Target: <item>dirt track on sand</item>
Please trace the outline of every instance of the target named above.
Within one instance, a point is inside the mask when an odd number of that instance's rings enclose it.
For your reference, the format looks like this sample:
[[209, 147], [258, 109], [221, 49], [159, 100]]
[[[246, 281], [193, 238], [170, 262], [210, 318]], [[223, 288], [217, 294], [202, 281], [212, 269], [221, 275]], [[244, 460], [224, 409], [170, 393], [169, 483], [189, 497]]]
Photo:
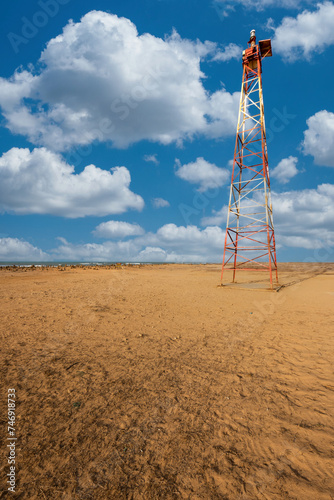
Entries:
[[6, 398], [8, 387], [16, 388], [17, 482], [15, 499], [114, 499], [118, 500], [185, 499], [268, 499], [329, 500], [333, 498], [334, 419], [333, 332], [334, 265], [280, 265], [280, 283], [298, 282], [278, 292], [218, 287], [220, 274], [219, 265], [158, 265], [154, 266], [114, 268], [4, 269], [0, 270], [1, 290], [1, 483], [0, 498], [11, 498], [6, 486], [7, 458]]

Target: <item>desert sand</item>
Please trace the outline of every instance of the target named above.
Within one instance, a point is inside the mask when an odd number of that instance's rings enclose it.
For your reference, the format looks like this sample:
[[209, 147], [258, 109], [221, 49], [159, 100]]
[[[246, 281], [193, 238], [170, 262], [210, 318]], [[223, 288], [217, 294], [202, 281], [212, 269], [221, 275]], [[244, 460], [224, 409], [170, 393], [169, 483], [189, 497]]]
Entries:
[[[220, 265], [173, 265], [101, 267], [19, 268], [1, 268], [1, 483], [0, 498], [45, 499], [114, 499], [118, 500], [185, 499], [270, 499], [333, 500], [334, 419], [333, 332], [334, 264], [280, 264], [280, 284], [289, 284], [278, 292], [254, 289], [220, 287]], [[17, 474], [16, 495], [8, 493], [6, 483], [8, 468], [6, 456], [6, 399], [9, 386], [16, 388]], [[252, 273], [244, 273], [243, 281], [254, 280]]]

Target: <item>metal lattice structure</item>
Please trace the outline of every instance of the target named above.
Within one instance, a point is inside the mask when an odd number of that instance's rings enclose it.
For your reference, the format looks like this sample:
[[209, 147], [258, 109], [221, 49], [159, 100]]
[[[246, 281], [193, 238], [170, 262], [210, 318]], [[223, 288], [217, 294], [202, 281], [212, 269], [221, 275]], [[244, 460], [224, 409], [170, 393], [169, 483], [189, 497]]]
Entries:
[[268, 271], [270, 284], [272, 288], [274, 278], [278, 282], [275, 240], [271, 198], [264, 111], [262, 89], [262, 58], [272, 56], [271, 40], [264, 40], [256, 44], [255, 30], [252, 30], [248, 48], [243, 53], [243, 72], [241, 94], [230, 193], [227, 222], [221, 278], [223, 283], [224, 269], [233, 269], [233, 282], [236, 282], [236, 272], [243, 270]]

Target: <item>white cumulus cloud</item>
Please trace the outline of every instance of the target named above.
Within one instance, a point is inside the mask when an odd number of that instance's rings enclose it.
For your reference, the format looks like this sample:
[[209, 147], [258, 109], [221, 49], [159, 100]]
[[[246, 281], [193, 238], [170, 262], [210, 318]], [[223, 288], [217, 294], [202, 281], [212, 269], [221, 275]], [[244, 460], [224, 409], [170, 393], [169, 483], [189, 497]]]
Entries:
[[157, 158], [157, 154], [153, 154], [149, 155], [144, 155], [144, 158], [143, 158], [145, 162], [150, 162], [156, 164], [154, 165], [159, 165], [159, 160]]
[[103, 222], [97, 226], [93, 232], [94, 236], [102, 238], [110, 239], [119, 238], [124, 238], [130, 236], [136, 236], [141, 235], [145, 232], [143, 228], [137, 224], [134, 224], [121, 221], [116, 221], [112, 220], [112, 221]]
[[140, 262], [175, 262], [175, 253], [173, 256], [163, 249], [158, 247], [152, 247], [148, 246], [142, 250], [138, 253], [138, 259], [136, 259]]
[[303, 153], [305, 154], [313, 155], [316, 165], [334, 167], [334, 113], [324, 110], [318, 112], [307, 120], [308, 129], [304, 133], [304, 140], [302, 144]]
[[129, 189], [131, 179], [129, 170], [123, 166], [113, 168], [109, 171], [100, 169], [93, 165], [86, 166], [80, 174], [74, 174], [74, 167], [65, 162], [59, 155], [49, 151], [45, 148], [35, 148], [32, 152], [27, 148], [13, 148], [0, 157], [0, 206], [1, 210], [22, 214], [51, 214], [70, 218], [83, 217], [89, 215], [102, 216], [110, 214], [119, 214], [131, 209], [141, 210], [144, 205], [143, 199]]
[[223, 239], [224, 235], [222, 229], [218, 227], [208, 227], [202, 230], [195, 226], [177, 226], [173, 224], [165, 224], [155, 233], [149, 233], [124, 241], [107, 241], [101, 244], [92, 243], [80, 244], [72, 244], [61, 238], [61, 245], [52, 251], [55, 259], [78, 260], [89, 260], [106, 262], [111, 261], [150, 262], [220, 262], [222, 254]]
[[224, 62], [233, 59], [241, 60], [243, 48], [240, 46], [234, 43], [230, 43], [222, 50], [216, 53], [213, 58], [214, 61], [222, 61]]
[[[210, 95], [203, 86], [204, 75], [200, 66], [201, 60], [208, 57], [213, 58], [222, 51], [216, 43], [184, 40], [175, 32], [170, 36], [162, 39], [147, 33], [139, 35], [135, 25], [128, 19], [99, 11], [90, 11], [77, 23], [70, 21], [64, 28], [62, 33], [49, 41], [39, 60], [39, 70], [17, 71], [10, 79], [0, 78], [0, 103], [7, 127], [14, 133], [22, 134], [32, 143], [52, 150], [63, 151], [79, 145], [86, 145], [96, 141], [112, 143], [115, 147], [126, 147], [130, 144], [144, 139], [165, 144], [181, 141], [199, 133], [214, 137], [222, 137], [234, 134], [238, 108], [239, 92], [232, 94], [222, 89]], [[229, 46], [223, 54], [232, 54], [234, 48]]]
[[203, 157], [199, 157], [193, 162], [181, 166], [180, 160], [176, 160], [177, 170], [175, 171], [175, 175], [191, 183], [199, 185], [198, 191], [203, 192], [211, 188], [219, 187], [226, 183], [230, 176], [229, 170], [221, 168], [207, 161]]
[[17, 238], [12, 238], [8, 237], [6, 238], [0, 238], [0, 261], [13, 261], [15, 262], [20, 261], [35, 262], [46, 261], [50, 260], [50, 256], [38, 248], [32, 245], [28, 242]]
[[298, 162], [298, 158], [296, 157], [290, 156], [281, 160], [278, 164], [271, 172], [271, 177], [276, 178], [280, 183], [284, 184], [289, 182], [291, 178], [297, 175], [299, 171], [296, 166]]
[[169, 207], [170, 205], [170, 203], [166, 200], [162, 198], [155, 198], [152, 200], [152, 204], [154, 208], [160, 208]]
[[275, 30], [275, 35], [273, 39], [273, 48], [275, 52], [280, 53], [282, 57], [288, 60], [292, 61], [302, 58], [310, 58], [312, 54], [321, 52], [328, 46], [334, 44], [334, 2], [327, 1], [317, 4], [317, 8], [313, 11], [305, 10], [296, 16], [296, 18], [286, 16]]
[[126, 241], [109, 241], [99, 244], [95, 243], [73, 244], [60, 237], [60, 239], [62, 244], [52, 251], [52, 254], [55, 259], [59, 259], [71, 261], [87, 261], [102, 262], [135, 261], [133, 257], [137, 254], [139, 246], [131, 239]]
[[201, 225], [205, 226], [209, 225], [226, 226], [228, 210], [227, 204], [219, 210], [218, 211], [214, 210], [212, 211], [212, 215], [210, 216], [203, 217], [201, 220]]
[[[281, 242], [288, 246], [301, 247], [311, 249], [330, 247], [334, 246], [334, 184], [321, 184], [315, 189], [306, 189], [298, 191], [289, 191], [281, 193], [273, 193], [273, 208], [275, 228], [277, 231], [277, 242]], [[334, 248], [332, 252], [334, 257]]]
[[194, 225], [180, 226], [171, 223], [163, 226], [155, 233], [149, 233], [145, 235], [143, 239], [137, 239], [147, 246], [164, 249], [171, 259], [172, 254], [174, 260], [180, 262], [218, 262], [221, 258], [224, 234], [221, 228], [214, 226], [201, 229]]

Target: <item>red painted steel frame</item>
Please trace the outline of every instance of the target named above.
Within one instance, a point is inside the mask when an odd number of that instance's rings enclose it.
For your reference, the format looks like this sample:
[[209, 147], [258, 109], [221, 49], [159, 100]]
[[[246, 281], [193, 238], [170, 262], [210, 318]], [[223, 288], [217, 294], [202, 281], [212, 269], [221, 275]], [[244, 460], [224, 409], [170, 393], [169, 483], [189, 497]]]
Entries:
[[[237, 130], [231, 182], [230, 196], [221, 277], [222, 282], [225, 268], [233, 270], [233, 283], [236, 278], [236, 272], [240, 270], [269, 272], [270, 286], [273, 286], [273, 273], [278, 283], [276, 251], [271, 199], [267, 148], [262, 91], [262, 59], [267, 56], [271, 56], [271, 48], [270, 39], [256, 44], [255, 32], [252, 31], [248, 49], [243, 52], [243, 73], [238, 125]], [[262, 51], [264, 46], [267, 51], [264, 55]]]

